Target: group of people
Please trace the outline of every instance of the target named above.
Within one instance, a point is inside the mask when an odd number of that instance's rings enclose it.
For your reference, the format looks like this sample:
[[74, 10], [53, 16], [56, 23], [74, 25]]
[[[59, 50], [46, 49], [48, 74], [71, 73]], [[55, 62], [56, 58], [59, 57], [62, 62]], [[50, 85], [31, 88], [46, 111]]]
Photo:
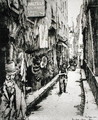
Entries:
[[74, 57], [73, 58], [69, 60], [69, 70], [75, 71], [77, 66], [77, 59], [78, 58]]

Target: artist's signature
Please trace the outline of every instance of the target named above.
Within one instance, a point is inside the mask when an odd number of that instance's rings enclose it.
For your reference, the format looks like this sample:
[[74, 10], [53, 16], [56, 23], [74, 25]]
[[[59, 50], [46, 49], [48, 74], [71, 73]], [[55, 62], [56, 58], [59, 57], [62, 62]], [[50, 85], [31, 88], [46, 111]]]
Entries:
[[98, 118], [72, 118], [72, 120], [98, 120]]
[[74, 120], [94, 120], [89, 118], [90, 119], [80, 119], [76, 118], [78, 119], [71, 119]]

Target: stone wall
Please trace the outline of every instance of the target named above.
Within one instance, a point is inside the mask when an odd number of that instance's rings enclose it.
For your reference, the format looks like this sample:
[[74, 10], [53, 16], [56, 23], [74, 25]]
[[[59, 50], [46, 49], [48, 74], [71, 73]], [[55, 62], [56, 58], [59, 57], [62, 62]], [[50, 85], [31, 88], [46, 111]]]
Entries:
[[89, 1], [84, 1], [83, 8], [83, 12], [82, 25], [83, 35], [84, 51], [84, 66], [83, 64], [86, 73], [87, 79], [88, 82], [91, 88], [95, 98], [96, 103], [98, 104], [98, 81], [97, 79], [98, 73], [97, 69], [98, 71], [97, 65], [98, 67], [98, 49], [97, 45], [98, 41], [97, 38], [98, 40], [97, 32], [98, 26], [97, 28], [98, 20], [97, 21], [98, 16], [97, 13], [98, 9], [96, 5], [98, 1], [96, 0], [91, 1], [91, 0]]

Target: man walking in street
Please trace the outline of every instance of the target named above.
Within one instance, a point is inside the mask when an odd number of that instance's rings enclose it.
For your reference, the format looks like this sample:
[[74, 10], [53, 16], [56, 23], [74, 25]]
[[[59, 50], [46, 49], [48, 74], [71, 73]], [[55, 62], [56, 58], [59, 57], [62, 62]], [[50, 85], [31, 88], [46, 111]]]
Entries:
[[67, 67], [65, 63], [63, 63], [61, 67], [61, 72], [59, 76], [59, 85], [60, 93], [65, 92], [66, 92], [66, 88], [68, 80], [67, 71]]

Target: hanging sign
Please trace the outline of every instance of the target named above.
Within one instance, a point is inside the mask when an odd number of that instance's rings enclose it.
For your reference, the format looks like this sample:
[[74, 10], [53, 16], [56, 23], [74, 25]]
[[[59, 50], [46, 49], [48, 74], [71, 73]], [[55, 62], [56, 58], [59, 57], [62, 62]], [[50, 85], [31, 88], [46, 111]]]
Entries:
[[44, 17], [45, 15], [45, 0], [30, 0], [28, 1], [27, 10], [27, 16], [30, 17]]

